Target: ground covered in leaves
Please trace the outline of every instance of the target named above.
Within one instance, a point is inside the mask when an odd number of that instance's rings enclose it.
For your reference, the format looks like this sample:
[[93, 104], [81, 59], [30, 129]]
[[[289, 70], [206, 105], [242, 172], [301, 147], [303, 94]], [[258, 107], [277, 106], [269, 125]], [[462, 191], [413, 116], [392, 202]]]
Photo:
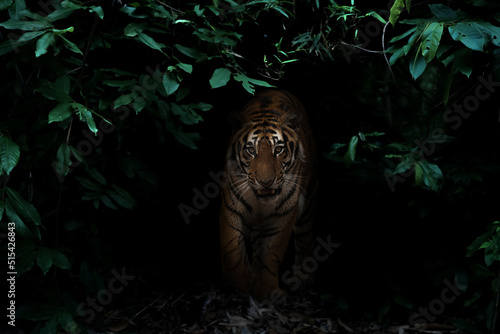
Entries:
[[111, 310], [104, 314], [93, 323], [95, 330], [88, 330], [90, 334], [113, 333], [138, 333], [143, 334], [192, 333], [196, 334], [209, 333], [221, 334], [226, 333], [257, 333], [261, 334], [294, 333], [393, 333], [402, 334], [425, 333], [464, 333], [451, 326], [440, 324], [426, 324], [418, 328], [412, 328], [403, 321], [399, 324], [390, 324], [385, 326], [372, 322], [366, 322], [347, 318], [341, 319], [334, 304], [313, 291], [303, 290], [287, 297], [286, 301], [280, 303], [260, 302], [247, 295], [236, 292], [221, 281], [201, 284], [184, 291], [171, 292], [167, 294], [153, 294], [144, 298], [142, 303]]

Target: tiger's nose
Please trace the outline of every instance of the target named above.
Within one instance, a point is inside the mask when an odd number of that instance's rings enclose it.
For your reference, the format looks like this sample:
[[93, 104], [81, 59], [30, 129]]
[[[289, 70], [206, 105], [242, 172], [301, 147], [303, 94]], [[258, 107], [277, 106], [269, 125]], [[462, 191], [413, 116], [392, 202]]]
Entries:
[[273, 179], [267, 180], [258, 180], [259, 184], [262, 186], [267, 188], [271, 186], [274, 182], [274, 177]]

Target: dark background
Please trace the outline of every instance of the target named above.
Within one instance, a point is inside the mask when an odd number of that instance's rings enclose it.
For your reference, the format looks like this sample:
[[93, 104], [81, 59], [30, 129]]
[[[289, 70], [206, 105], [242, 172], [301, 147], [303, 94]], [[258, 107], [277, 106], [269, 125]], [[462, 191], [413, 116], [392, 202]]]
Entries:
[[[393, 77], [382, 54], [359, 51], [346, 58], [337, 43], [334, 61], [304, 52], [298, 62], [287, 64], [281, 80], [269, 82], [296, 95], [308, 112], [318, 150], [320, 188], [315, 233], [323, 240], [329, 239], [341, 245], [327, 260], [319, 264], [315, 289], [342, 312], [364, 319], [404, 323], [411, 313], [440, 296], [445, 280], [468, 277], [469, 291], [444, 310], [443, 319], [454, 317], [473, 318], [481, 312], [462, 306], [483, 282], [473, 280], [470, 264], [482, 262], [481, 254], [471, 260], [465, 257], [466, 248], [498, 217], [499, 183], [500, 104], [497, 90], [456, 130], [433, 120], [441, 118], [446, 109], [442, 103], [443, 67], [434, 67], [435, 75], [416, 81], [411, 78], [406, 61], [392, 66]], [[185, 221], [178, 207], [182, 204], [192, 207], [196, 189], [201, 191], [213, 181], [209, 173], [223, 170], [225, 151], [231, 132], [227, 119], [230, 112], [241, 108], [252, 96], [233, 80], [223, 87], [211, 90], [207, 77], [224, 62], [195, 65], [195, 72], [183, 82], [190, 87], [190, 99], [212, 104], [214, 109], [202, 113], [203, 122], [188, 129], [200, 133], [201, 139], [194, 150], [182, 145], [163, 128], [158, 128], [154, 112], [133, 112], [122, 120], [111, 114], [117, 129], [106, 135], [89, 157], [104, 175], [130, 192], [138, 203], [134, 210], [112, 210], [101, 204], [98, 209], [82, 199], [82, 188], [75, 176], [86, 176], [84, 167], [76, 167], [61, 184], [48, 163], [30, 164], [27, 156], [36, 155], [38, 151], [23, 152], [23, 170], [11, 177], [8, 185], [24, 188], [30, 170], [34, 176], [33, 183], [41, 189], [36, 202], [43, 221], [43, 245], [57, 247], [69, 252], [72, 267], [69, 271], [55, 270], [43, 276], [36, 267], [19, 279], [19, 304], [29, 304], [51, 289], [74, 292], [72, 298], [77, 301], [95, 294], [100, 282], [106, 284], [112, 269], [123, 268], [136, 277], [112, 303], [118, 305], [156, 294], [178, 294], [197, 285], [221, 280], [218, 232], [219, 196], [208, 199], [208, 205]], [[412, 145], [431, 129], [440, 126], [454, 141], [436, 145], [436, 150], [427, 159], [443, 167], [445, 177], [437, 192], [417, 186], [412, 173], [392, 191], [383, 173], [395, 168], [383, 149], [371, 151], [359, 145], [355, 163], [351, 167], [326, 157], [334, 143], [346, 143], [358, 133], [384, 132], [382, 136], [370, 140], [381, 148], [396, 142], [407, 142]], [[322, 16], [299, 1], [296, 19], [285, 30], [274, 12], [261, 12], [258, 25], [244, 23], [236, 30], [244, 37], [237, 51], [245, 57], [240, 63], [251, 77], [258, 77], [263, 54], [274, 51], [273, 45], [282, 37], [284, 46], [305, 26], [319, 29], [313, 24]], [[110, 49], [98, 49], [88, 54], [89, 69], [111, 66], [145, 74], [145, 66], [156, 68], [163, 56], [148, 48], [132, 53], [130, 43], [118, 39]], [[478, 76], [488, 77], [495, 67], [493, 53], [473, 57], [474, 70], [470, 78], [456, 75], [450, 103], [460, 102], [475, 91]], [[53, 136], [60, 143], [67, 134], [52, 123], [41, 139], [30, 133], [29, 144]], [[131, 161], [141, 162], [145, 177], [128, 177], [119, 167]], [[35, 125], [51, 109], [42, 104], [43, 116], [34, 112], [40, 105], [35, 101], [31, 110], [29, 99], [22, 104]], [[8, 94], [8, 82], [19, 80], [15, 69], [2, 70], [2, 95]], [[117, 14], [100, 26], [104, 34], [130, 19]], [[382, 13], [388, 6], [384, 1], [355, 4], [362, 13], [372, 8]], [[87, 124], [75, 121], [70, 143], [76, 147]], [[452, 179], [458, 172], [481, 175], [482, 181], [472, 179], [460, 184]], [[5, 123], [2, 131], [18, 138], [23, 130]], [[175, 37], [187, 45], [192, 37], [179, 26]], [[73, 221], [82, 222], [85, 227], [75, 231], [62, 230], [62, 226]], [[362, 47], [371, 50], [380, 50], [381, 34]], [[96, 276], [82, 283], [83, 265], [87, 265]], [[421, 87], [434, 82], [432, 100]], [[30, 70], [20, 57], [20, 71], [27, 76]], [[400, 27], [387, 27], [390, 37], [398, 35]], [[336, 37], [356, 45], [352, 34]], [[484, 309], [491, 296], [486, 294], [477, 309]], [[361, 30], [374, 18], [356, 21]], [[474, 12], [476, 7], [460, 3], [457, 7]], [[418, 3], [415, 16], [426, 8], [425, 3]], [[15, 110], [16, 103], [8, 101], [8, 110]], [[405, 135], [408, 129], [417, 129], [414, 136]], [[55, 145], [46, 155], [53, 157], [57, 149]], [[421, 112], [424, 103], [431, 112]], [[86, 34], [78, 35], [84, 41]], [[4, 119], [12, 121], [11, 114]]]

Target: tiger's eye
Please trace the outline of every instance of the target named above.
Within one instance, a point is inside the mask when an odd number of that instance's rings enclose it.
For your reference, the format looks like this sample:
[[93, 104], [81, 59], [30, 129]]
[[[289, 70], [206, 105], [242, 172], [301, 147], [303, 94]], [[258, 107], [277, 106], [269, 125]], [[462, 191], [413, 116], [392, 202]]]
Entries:
[[283, 152], [284, 148], [283, 146], [277, 146], [275, 149], [275, 154], [279, 154]]
[[256, 151], [254, 147], [247, 147], [246, 149], [249, 154], [251, 155], [255, 155]]

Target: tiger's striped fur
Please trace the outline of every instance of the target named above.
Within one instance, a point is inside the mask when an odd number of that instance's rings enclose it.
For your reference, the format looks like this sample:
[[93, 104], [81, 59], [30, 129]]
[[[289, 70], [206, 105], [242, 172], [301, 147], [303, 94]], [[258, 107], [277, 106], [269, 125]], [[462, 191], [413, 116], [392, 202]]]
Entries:
[[220, 230], [222, 265], [223, 275], [239, 289], [253, 294], [260, 298], [268, 297], [272, 291], [279, 288], [279, 270], [293, 230], [296, 254], [295, 262], [298, 266], [305, 257], [312, 253], [313, 243], [312, 230], [314, 198], [317, 186], [315, 168], [315, 148], [305, 111], [301, 103], [292, 95], [286, 91], [270, 90], [261, 93], [251, 100], [238, 115], [238, 123], [234, 129], [226, 155], [225, 178], [220, 216]]

